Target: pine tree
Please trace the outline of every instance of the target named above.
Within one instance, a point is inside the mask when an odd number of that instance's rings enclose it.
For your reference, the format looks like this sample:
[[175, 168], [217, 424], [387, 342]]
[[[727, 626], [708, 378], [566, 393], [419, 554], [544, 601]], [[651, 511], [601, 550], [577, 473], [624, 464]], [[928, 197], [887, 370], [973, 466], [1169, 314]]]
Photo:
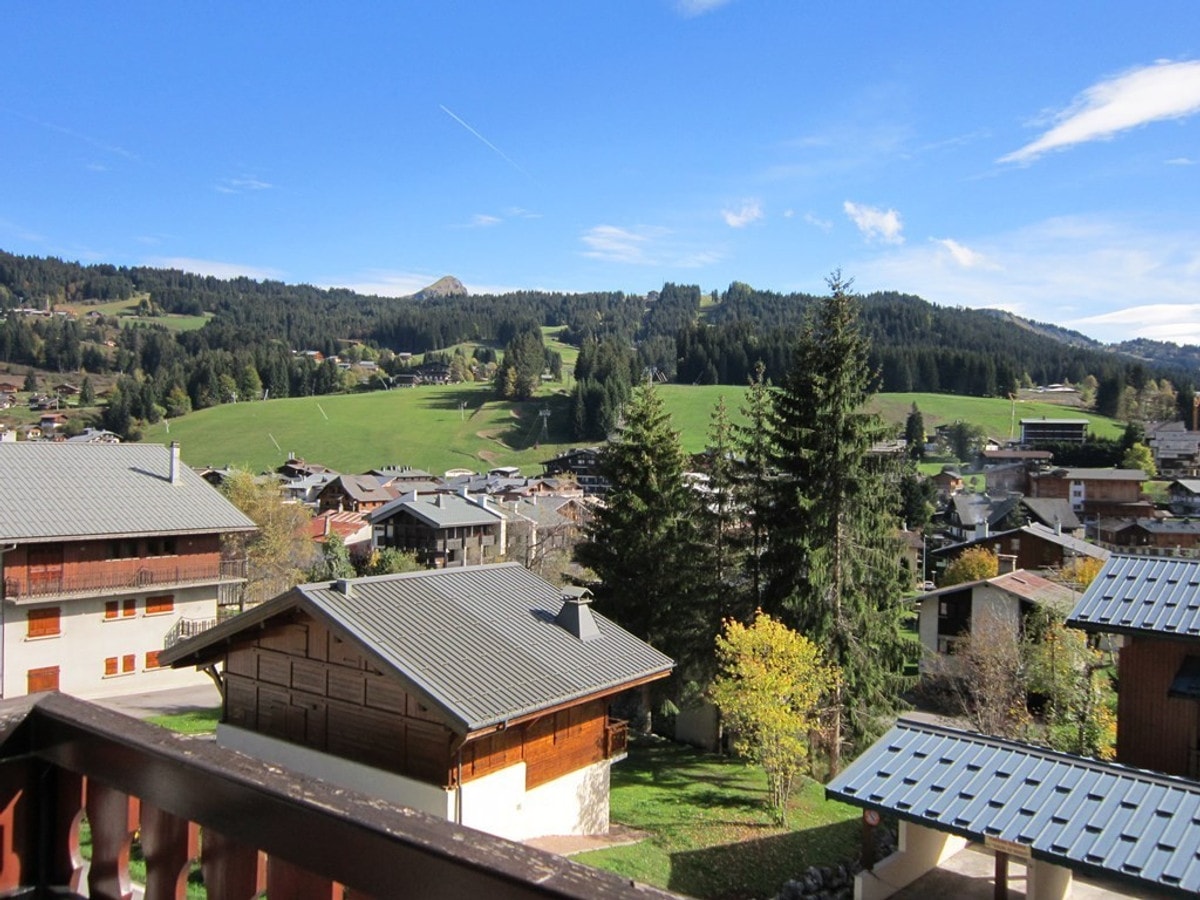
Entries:
[[896, 464], [871, 450], [874, 443], [887, 436], [877, 416], [862, 411], [870, 393], [869, 346], [859, 324], [859, 305], [838, 272], [828, 282], [832, 293], [812, 310], [796, 347], [791, 367], [779, 389], [773, 393], [769, 446], [778, 479], [771, 514], [770, 543], [763, 561], [766, 578], [763, 607], [822, 647], [828, 659], [844, 673], [833, 698], [829, 735], [830, 769], [838, 771], [843, 742], [857, 747], [879, 734], [896, 705], [907, 654], [900, 626], [904, 576], [896, 537], [898, 500]]
[[905, 430], [905, 440], [907, 445], [909, 458], [916, 460], [924, 459], [924, 446], [926, 438], [923, 417], [915, 401], [906, 419]]
[[598, 610], [676, 659], [679, 678], [693, 679], [695, 665], [711, 665], [712, 645], [720, 623], [695, 601], [699, 592], [694, 564], [700, 549], [696, 527], [696, 500], [683, 479], [685, 458], [677, 435], [654, 387], [648, 384], [636, 388], [624, 413], [625, 425], [604, 451], [603, 469], [611, 487], [588, 529], [587, 540], [576, 548], [577, 560], [594, 571], [601, 581], [595, 590]]
[[771, 416], [771, 397], [765, 378], [765, 364], [759, 361], [754, 370], [754, 376], [744, 397], [741, 412], [745, 424], [733, 425], [733, 440], [737, 457], [735, 497], [745, 516], [746, 526], [740, 533], [740, 553], [748, 582], [748, 605], [750, 609], [760, 608], [763, 601], [763, 557], [767, 543], [769, 520], [774, 488], [768, 440]]

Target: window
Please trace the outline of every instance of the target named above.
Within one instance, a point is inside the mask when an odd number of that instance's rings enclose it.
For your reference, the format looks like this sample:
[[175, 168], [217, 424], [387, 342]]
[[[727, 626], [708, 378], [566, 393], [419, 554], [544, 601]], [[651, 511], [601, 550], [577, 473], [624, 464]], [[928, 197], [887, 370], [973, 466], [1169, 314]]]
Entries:
[[32, 638], [55, 636], [61, 634], [60, 621], [60, 607], [56, 606], [27, 610], [27, 637]]
[[132, 617], [136, 615], [137, 611], [137, 600], [132, 598], [123, 601], [123, 606], [122, 613], [124, 617]]
[[173, 595], [158, 595], [147, 597], [145, 611], [147, 615], [164, 614], [174, 612]]
[[53, 667], [36, 668], [27, 671], [27, 693], [36, 693], [46, 691], [55, 691], [59, 689], [59, 666], [51, 666]]
[[121, 559], [137, 557], [139, 555], [137, 542], [132, 540], [119, 540], [111, 542], [110, 547], [110, 558], [115, 559]]
[[136, 654], [127, 654], [122, 657], [122, 673], [129, 673], [135, 671]]
[[110, 601], [106, 601], [104, 615], [105, 620], [109, 620], [118, 618], [120, 609], [120, 602], [115, 600]]
[[176, 554], [176, 542], [174, 537], [169, 538], [158, 538], [146, 540], [146, 556], [163, 556]]
[[152, 651], [147, 651], [145, 654], [144, 668], [148, 670], [161, 667], [161, 663], [159, 661], [159, 655], [161, 651], [156, 650]]
[[116, 675], [118, 672], [118, 657], [109, 657], [105, 659], [105, 670], [104, 674], [107, 676]]

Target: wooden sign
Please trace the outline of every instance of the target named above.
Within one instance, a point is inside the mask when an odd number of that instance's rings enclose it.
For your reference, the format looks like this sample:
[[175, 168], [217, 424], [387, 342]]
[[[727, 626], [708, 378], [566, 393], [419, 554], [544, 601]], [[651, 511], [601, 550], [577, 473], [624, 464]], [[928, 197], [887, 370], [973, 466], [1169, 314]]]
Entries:
[[1013, 858], [1031, 859], [1031, 846], [1017, 842], [986, 835], [984, 842], [986, 847], [995, 851], [1004, 853]]

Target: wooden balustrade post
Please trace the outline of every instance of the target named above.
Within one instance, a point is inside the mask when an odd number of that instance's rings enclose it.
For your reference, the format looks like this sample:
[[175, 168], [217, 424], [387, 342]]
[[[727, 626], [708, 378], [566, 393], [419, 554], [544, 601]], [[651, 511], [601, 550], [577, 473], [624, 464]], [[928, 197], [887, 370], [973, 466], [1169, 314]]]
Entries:
[[190, 865], [199, 855], [198, 829], [196, 825], [143, 802], [141, 810], [141, 845], [147, 869], [145, 891], [146, 900], [185, 900]]
[[265, 857], [256, 849], [229, 838], [209, 827], [204, 827], [201, 839], [201, 867], [207, 894], [209, 900], [253, 900], [266, 888]]
[[138, 827], [139, 804], [137, 799], [89, 778], [87, 784], [85, 805], [92, 838], [92, 856], [88, 873], [89, 896], [103, 900], [132, 900], [133, 895], [128, 866], [132, 842]]
[[46, 884], [70, 893], [78, 893], [82, 887], [84, 862], [80, 846], [80, 827], [84, 809], [84, 776], [53, 766], [48, 766], [42, 774], [38, 788], [40, 796], [39, 805], [43, 811], [44, 821], [40, 831], [45, 869], [44, 880]]
[[277, 857], [269, 857], [267, 867], [267, 896], [279, 896], [291, 898], [291, 900], [342, 900], [343, 894], [341, 886], [327, 878], [315, 874]]

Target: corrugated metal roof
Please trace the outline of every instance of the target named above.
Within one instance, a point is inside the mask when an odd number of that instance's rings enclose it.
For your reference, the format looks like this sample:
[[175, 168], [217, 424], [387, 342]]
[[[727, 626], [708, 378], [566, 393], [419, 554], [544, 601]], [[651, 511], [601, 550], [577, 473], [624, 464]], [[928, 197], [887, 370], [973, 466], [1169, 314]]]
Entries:
[[174, 666], [219, 657], [238, 633], [297, 606], [328, 621], [360, 643], [377, 661], [413, 684], [469, 732], [645, 678], [668, 674], [674, 663], [669, 658], [604, 617], [593, 613], [601, 637], [583, 643], [554, 622], [562, 604], [562, 591], [516, 563], [352, 579], [348, 596], [330, 582], [304, 585], [162, 653], [161, 660]]
[[1097, 632], [1145, 633], [1200, 640], [1200, 564], [1199, 560], [1143, 556], [1112, 556], [1101, 569], [1067, 618], [1067, 624], [1073, 627]]
[[988, 579], [988, 583], [1031, 602], [1052, 605], [1064, 609], [1076, 600], [1076, 592], [1065, 586], [1025, 570], [1016, 570]]
[[893, 812], [900, 818], [977, 841], [992, 837], [1029, 846], [1033, 857], [1077, 869], [1119, 876], [1137, 883], [1188, 892], [1200, 891], [1200, 783], [1055, 752], [1034, 746], [903, 719], [828, 785], [826, 795], [859, 806]]
[[180, 462], [177, 485], [170, 482], [171, 449], [161, 445], [143, 444], [6, 443], [0, 444], [0, 541], [40, 541], [85, 537], [244, 531], [256, 528], [252, 522], [195, 472]]
[[1072, 480], [1089, 481], [1096, 481], [1100, 480], [1109, 481], [1145, 481], [1149, 479], [1144, 471], [1140, 469], [1102, 468], [1065, 468], [1048, 473], [1048, 477], [1064, 477]]
[[457, 494], [443, 492], [432, 495], [413, 497], [408, 493], [370, 512], [370, 521], [374, 524], [405, 512], [434, 528], [444, 528], [477, 525], [494, 525], [505, 518], [503, 513], [491, 508], [486, 508]]

